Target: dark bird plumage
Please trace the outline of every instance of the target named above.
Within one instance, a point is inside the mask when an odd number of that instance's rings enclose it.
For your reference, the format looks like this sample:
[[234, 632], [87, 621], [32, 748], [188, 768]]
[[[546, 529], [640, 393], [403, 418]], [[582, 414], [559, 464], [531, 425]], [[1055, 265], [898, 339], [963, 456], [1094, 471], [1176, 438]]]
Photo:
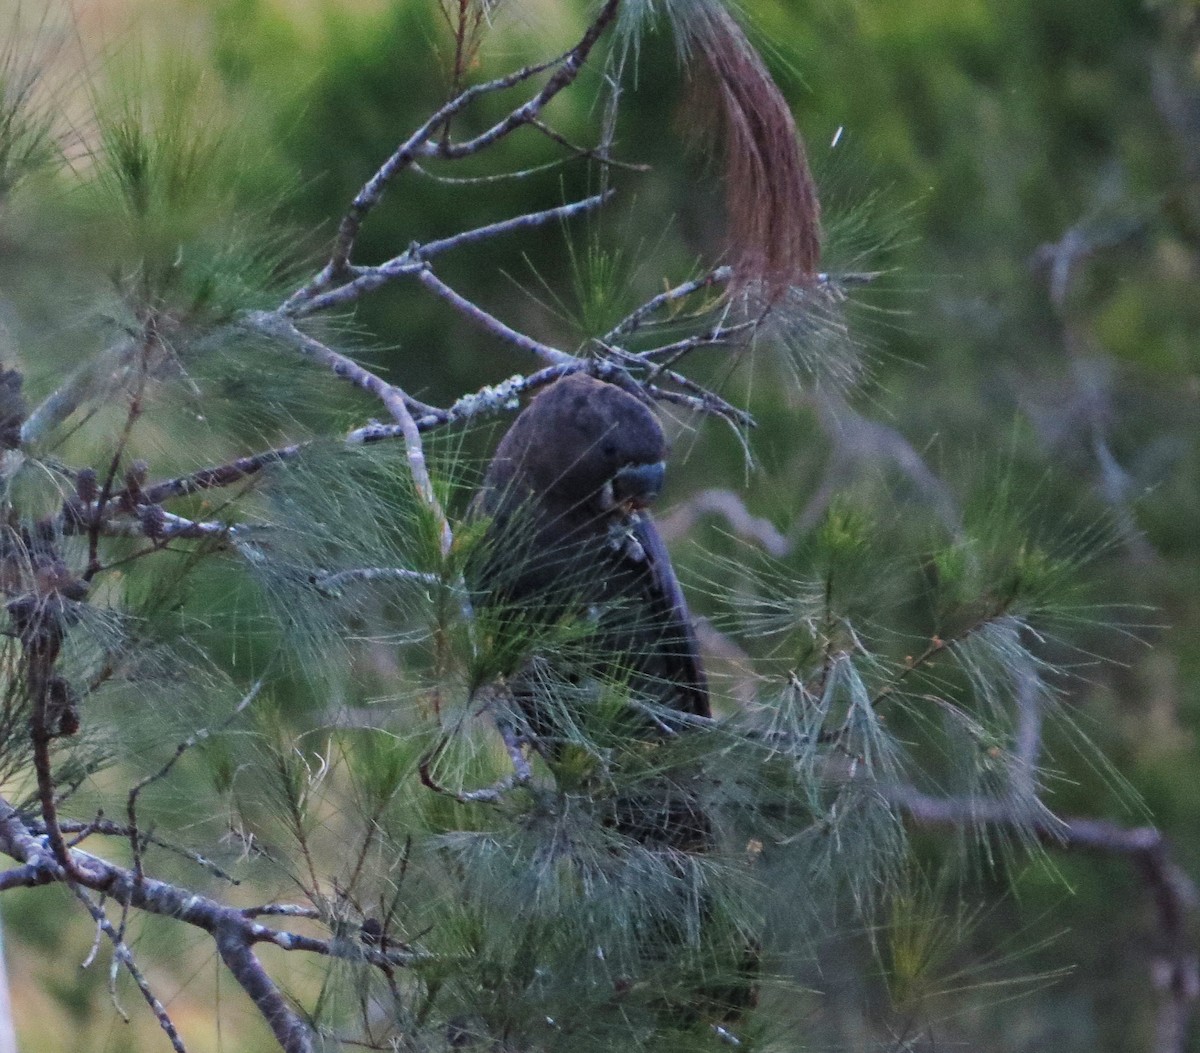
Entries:
[[[498, 614], [497, 635], [523, 639], [506, 670], [509, 690], [541, 754], [551, 763], [570, 754], [563, 746], [567, 725], [579, 723], [571, 707], [598, 705], [606, 682], [619, 685], [615, 698], [629, 697], [616, 726], [619, 739], [605, 738], [603, 771], [589, 786], [600, 823], [658, 861], [660, 877], [676, 882], [680, 895], [658, 899], [659, 915], [640, 922], [639, 954], [649, 977], [700, 954], [701, 934], [716, 910], [707, 894], [696, 895], [696, 873], [685, 858], [714, 852], [717, 841], [696, 747], [704, 741], [668, 711], [710, 718], [709, 694], [688, 609], [663, 542], [646, 508], [661, 489], [668, 443], [652, 410], [620, 387], [575, 373], [544, 389], [517, 418], [497, 448], [474, 504], [475, 514], [488, 517], [481, 560], [473, 575], [477, 604]], [[694, 986], [688, 980], [660, 991], [651, 1003], [668, 1028], [690, 1027], [698, 1017], [726, 1017], [751, 984], [740, 979], [733, 995], [707, 980]], [[555, 626], [585, 627], [582, 657], [565, 653]], [[748, 971], [739, 957], [730, 968], [741, 979]], [[728, 953], [717, 935], [714, 954]]]
[[648, 701], [697, 716], [710, 716], [708, 689], [686, 603], [662, 541], [646, 508], [660, 490], [667, 447], [663, 431], [651, 410], [622, 389], [582, 374], [571, 374], [542, 391], [518, 417], [497, 448], [476, 501], [476, 511], [490, 517], [483, 566], [477, 577], [485, 603], [504, 606], [545, 624], [573, 616], [593, 621], [597, 671], [626, 677], [630, 690]]

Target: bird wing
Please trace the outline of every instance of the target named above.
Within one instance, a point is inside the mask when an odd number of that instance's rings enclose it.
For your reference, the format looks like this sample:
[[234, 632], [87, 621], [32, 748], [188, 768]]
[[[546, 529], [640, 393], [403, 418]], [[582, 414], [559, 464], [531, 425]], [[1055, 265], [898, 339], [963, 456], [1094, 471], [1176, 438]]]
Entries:
[[701, 717], [711, 717], [708, 684], [699, 656], [699, 648], [689, 611], [664, 543], [651, 517], [644, 511], [633, 518], [631, 532], [644, 553], [645, 574], [645, 597], [652, 618], [661, 631], [656, 648], [662, 679], [670, 685], [675, 696], [670, 702], [676, 709]]

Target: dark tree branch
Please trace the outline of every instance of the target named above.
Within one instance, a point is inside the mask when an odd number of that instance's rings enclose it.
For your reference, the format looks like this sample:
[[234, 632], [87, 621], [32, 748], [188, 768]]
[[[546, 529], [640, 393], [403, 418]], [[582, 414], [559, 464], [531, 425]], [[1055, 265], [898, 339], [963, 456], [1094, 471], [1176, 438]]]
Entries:
[[[169, 499], [189, 496], [210, 489], [226, 487], [256, 474], [271, 465], [294, 459], [304, 448], [300, 445], [292, 445], [243, 457], [223, 465], [202, 469], [189, 474], [147, 486], [141, 492], [147, 504], [159, 504]], [[126, 491], [114, 496], [114, 502], [120, 503], [130, 497]]]
[[1019, 833], [1030, 831], [1047, 846], [1128, 858], [1134, 866], [1154, 906], [1160, 947], [1153, 964], [1152, 980], [1161, 997], [1154, 1053], [1185, 1053], [1196, 1001], [1200, 996], [1200, 958], [1191, 931], [1200, 910], [1200, 890], [1172, 856], [1170, 843], [1158, 829], [1148, 826], [1128, 828], [1105, 820], [1054, 816], [1047, 810], [1032, 814], [1023, 809], [1018, 813], [1011, 803], [985, 798], [950, 799], [930, 796], [907, 786], [887, 789], [884, 794], [914, 822], [923, 826], [959, 829], [1009, 829]]
[[[30, 833], [26, 822], [12, 806], [0, 798], [0, 850], [23, 865], [0, 873], [0, 890], [54, 883], [65, 883], [99, 892], [127, 909], [138, 909], [194, 926], [214, 936], [221, 958], [264, 1016], [282, 1047], [289, 1051], [311, 1050], [311, 1032], [302, 1019], [289, 1005], [253, 954], [254, 945], [267, 942], [286, 951], [300, 951], [374, 966], [385, 972], [412, 964], [423, 956], [404, 947], [382, 951], [344, 940], [328, 940], [272, 929], [253, 920], [257, 908], [246, 913], [193, 891], [163, 882], [115, 865], [77, 849], [63, 849], [70, 855], [70, 873], [39, 838]], [[306, 911], [263, 909], [262, 913], [310, 917]]]
[[313, 1048], [311, 1030], [272, 981], [238, 927], [234, 925], [221, 925], [213, 933], [219, 955], [237, 982], [252, 1000], [264, 1018], [284, 1053], [309, 1053]]

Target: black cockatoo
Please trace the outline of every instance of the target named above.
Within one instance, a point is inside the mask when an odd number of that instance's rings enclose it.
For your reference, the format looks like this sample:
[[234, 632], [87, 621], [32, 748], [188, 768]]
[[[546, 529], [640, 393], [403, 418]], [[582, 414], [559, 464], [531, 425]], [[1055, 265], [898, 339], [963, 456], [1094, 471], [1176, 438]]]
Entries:
[[[647, 510], [663, 484], [666, 438], [653, 413], [635, 397], [616, 386], [582, 374], [571, 374], [542, 391], [519, 416], [499, 444], [475, 503], [475, 512], [490, 516], [483, 565], [475, 576], [482, 603], [509, 611], [529, 623], [550, 625], [568, 618], [591, 624], [592, 668], [602, 675], [624, 679], [632, 694], [649, 703], [700, 717], [710, 717], [709, 695], [688, 610], [663, 543]], [[526, 714], [539, 734], [555, 734], [539, 714]]]
[[[708, 924], [713, 908], [706, 895], [699, 895], [684, 856], [713, 852], [716, 838], [688, 719], [673, 720], [670, 711], [701, 719], [711, 717], [709, 692], [688, 610], [662, 540], [646, 508], [662, 489], [667, 443], [652, 410], [623, 389], [582, 374], [571, 374], [548, 387], [519, 415], [496, 449], [473, 509], [489, 519], [480, 564], [473, 575], [477, 603], [499, 614], [498, 632], [529, 627], [528, 648], [514, 656], [508, 685], [541, 754], [552, 763], [563, 757], [564, 724], [573, 706], [595, 705], [603, 693], [596, 685], [616, 681], [629, 701], [618, 724], [618, 748], [605, 750], [604, 776], [593, 783], [591, 798], [601, 823], [659, 859], [660, 877], [677, 882], [679, 894], [658, 899], [659, 916], [642, 920], [639, 952], [652, 974], [676, 958], [687, 960], [699, 954], [696, 934]], [[695, 1009], [724, 1013], [731, 999], [702, 985], [693, 990], [686, 984], [653, 1004], [676, 1027], [691, 1020]], [[554, 627], [566, 624], [584, 628], [582, 658], [563, 653]]]

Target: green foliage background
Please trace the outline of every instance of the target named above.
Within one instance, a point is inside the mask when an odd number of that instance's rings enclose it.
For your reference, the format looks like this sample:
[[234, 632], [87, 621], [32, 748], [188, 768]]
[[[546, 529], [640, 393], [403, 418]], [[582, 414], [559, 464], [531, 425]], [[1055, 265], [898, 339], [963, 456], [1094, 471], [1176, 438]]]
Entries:
[[[827, 211], [830, 267], [884, 271], [853, 309], [854, 346], [836, 351], [870, 366], [850, 400], [857, 411], [902, 433], [980, 523], [1020, 512], [1025, 530], [1068, 543], [1091, 523], [1109, 523], [1112, 540], [1084, 573], [1090, 616], [1050, 646], [1075, 671], [1063, 703], [1174, 841], [1182, 865], [1200, 875], [1200, 603], [1200, 346], [1200, 186], [1200, 7], [1190, 2], [986, 0], [748, 0], [744, 13], [803, 129]], [[221, 0], [150, 17], [169, 36], [182, 24], [213, 131], [199, 179], [224, 174], [183, 213], [166, 188], [150, 188], [139, 246], [162, 224], [163, 272], [185, 227], [200, 251], [238, 251], [212, 263], [221, 281], [169, 292], [208, 312], [224, 311], [279, 260], [317, 259], [347, 201], [407, 129], [446, 96], [444, 25], [426, 3], [319, 4], [304, 13], [262, 0]], [[911, 909], [897, 896], [887, 980], [854, 970], [869, 933], [834, 944], [807, 980], [828, 993], [802, 1025], [814, 1048], [901, 1048], [905, 1020], [931, 1020], [941, 1049], [1147, 1050], [1153, 1012], [1147, 908], [1124, 864], [1087, 858], [953, 863], [939, 836], [920, 845], [933, 880], [912, 877]], [[601, 270], [643, 297], [720, 253], [719, 175], [681, 128], [682, 79], [671, 42], [660, 32], [644, 39], [618, 137], [625, 157], [653, 170], [618, 173], [612, 213], [573, 238], [583, 264], [565, 267], [564, 232], [552, 228], [459, 255], [444, 277], [520, 327], [568, 347], [605, 321], [586, 291]], [[737, 489], [752, 510], [788, 533], [830, 470], [882, 562], [921, 549], [936, 513], [911, 480], [877, 457], [841, 460], [811, 401], [781, 361], [759, 355], [732, 370], [713, 352], [695, 374], [747, 399], [761, 424], [750, 440], [758, 467], [748, 478], [740, 446], [717, 424], [678, 428], [666, 509], [703, 486]], [[13, 295], [4, 339], [39, 395], [97, 339], [77, 318], [108, 292], [115, 322], [125, 308], [104, 272], [121, 237], [103, 202], [46, 181], [6, 215], [0, 281]], [[38, 890], [4, 901], [24, 1049], [129, 1049], [124, 1025], [111, 1025], [102, 975], [75, 970], [87, 947], [54, 923]], [[384, 374], [437, 405], [526, 366], [415, 289], [393, 288], [367, 300], [352, 320], [354, 338]], [[575, 161], [520, 180], [467, 186], [408, 177], [363, 231], [362, 257], [382, 260], [408, 244], [577, 197], [597, 176]], [[322, 418], [332, 407], [310, 405], [305, 371], [280, 372], [270, 400], [245, 411], [246, 383], [233, 356], [205, 365], [223, 398], [178, 408], [178, 426], [210, 460], [240, 452], [229, 438], [263, 439]], [[542, 57], [583, 23], [577, 6], [529, 2], [500, 10], [481, 67]], [[177, 616], [194, 618], [217, 648], [266, 655], [256, 598], [208, 581]], [[1052, 808], [1139, 822], [1144, 814], [1052, 736]], [[697, 610], [722, 622], [723, 561], [739, 552], [718, 522], [704, 523], [674, 553]], [[932, 624], [917, 582], [894, 578], [886, 588], [864, 581], [856, 603], [915, 642]], [[217, 969], [199, 950], [178, 947], [152, 923], [141, 940], [188, 964], [163, 965], [192, 1017], [205, 1017], [205, 998], [188, 999]], [[104, 68], [60, 90], [120, 93], [156, 64], [117, 48]], [[594, 97], [586, 83], [554, 104], [554, 125], [573, 141], [588, 141]], [[529, 169], [561, 155], [551, 142], [529, 133], [509, 141], [487, 164]], [[1083, 254], [1057, 307], [1044, 248], [1069, 235]], [[461, 507], [488, 447], [485, 433], [448, 452], [466, 465], [455, 501]], [[316, 704], [311, 675], [297, 669], [288, 704]], [[393, 671], [374, 671], [365, 690], [400, 695]], [[247, 1048], [235, 1021], [212, 1048]], [[161, 438], [164, 473], [180, 449], [178, 432]], [[26, 276], [59, 274], [53, 299]], [[80, 1040], [41, 1020], [43, 1010], [79, 1029]], [[238, 220], [240, 240], [227, 237], [233, 208], [256, 218]], [[1008, 980], [1033, 977], [1010, 1006]], [[803, 545], [786, 571], [813, 565]], [[718, 684], [732, 684], [729, 669], [716, 660]], [[995, 995], [960, 994], [995, 981]]]

